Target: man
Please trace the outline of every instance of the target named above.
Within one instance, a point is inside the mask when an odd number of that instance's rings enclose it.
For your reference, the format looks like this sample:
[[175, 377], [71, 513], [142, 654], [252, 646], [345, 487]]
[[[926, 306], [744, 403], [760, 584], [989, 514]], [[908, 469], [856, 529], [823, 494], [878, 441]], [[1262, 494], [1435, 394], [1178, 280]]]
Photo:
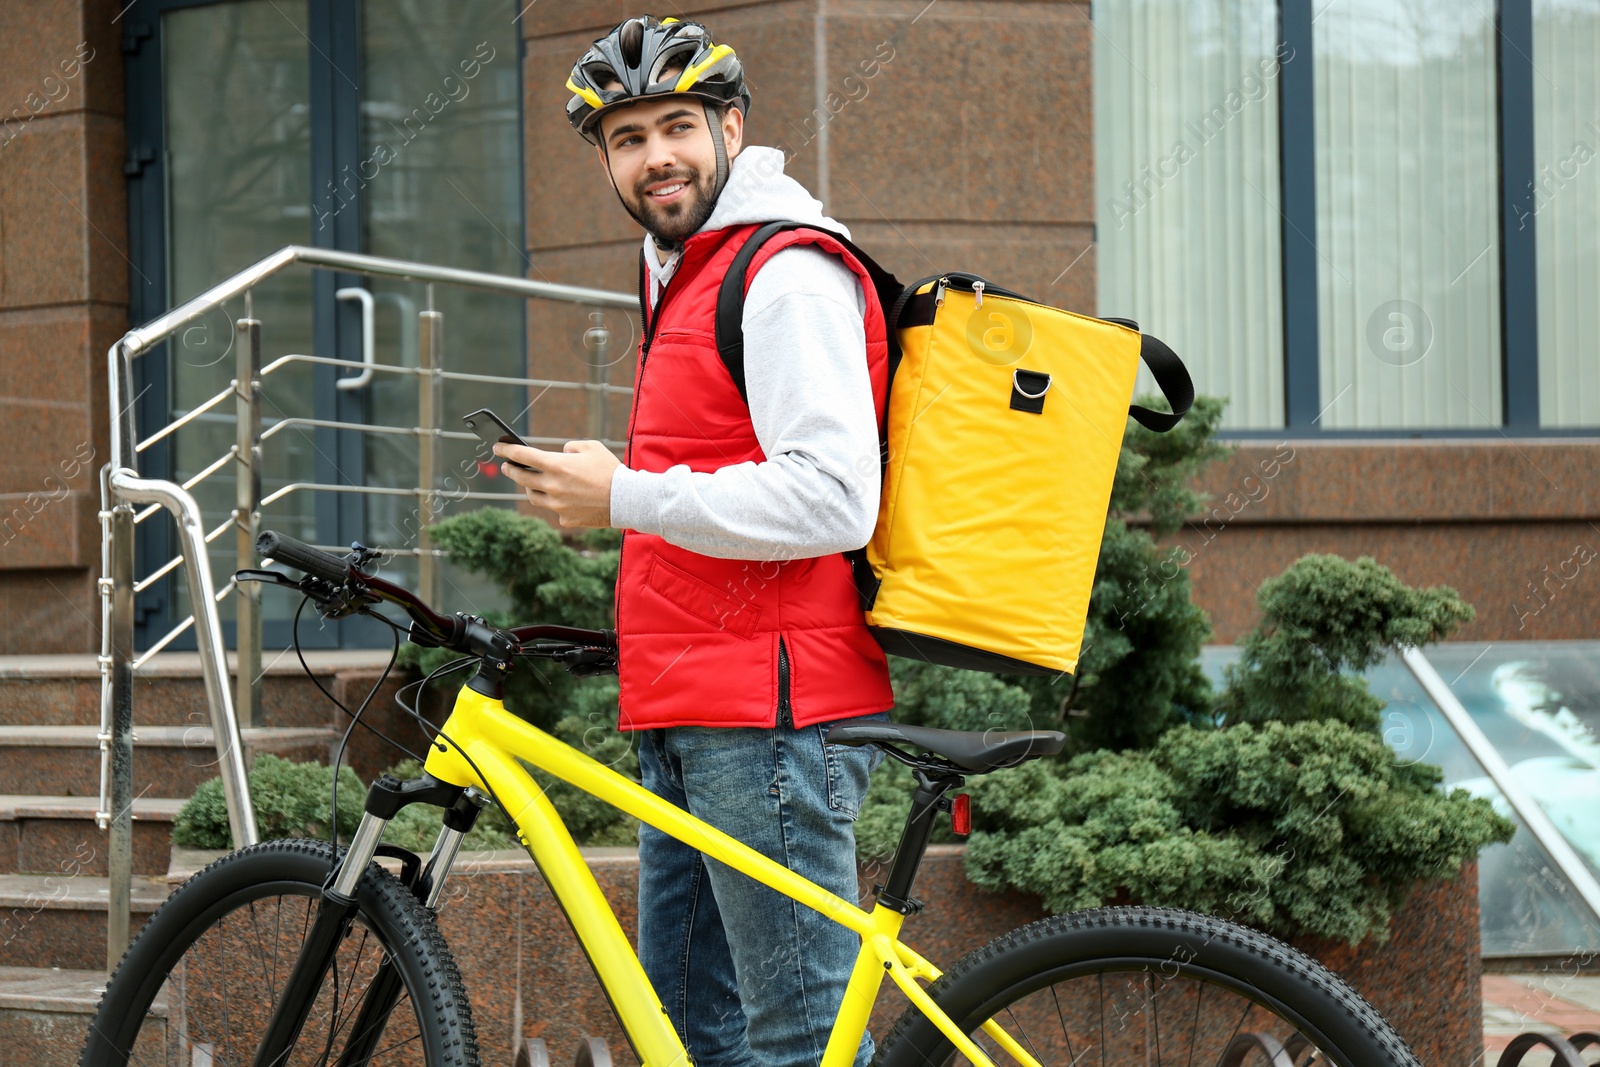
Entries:
[[[504, 468], [535, 504], [556, 513], [562, 526], [620, 526], [625, 532], [617, 586], [621, 728], [639, 731], [641, 777], [648, 788], [848, 900], [856, 896], [853, 821], [879, 753], [821, 743], [830, 722], [885, 714], [893, 703], [884, 654], [866, 629], [844, 552], [866, 544], [876, 521], [880, 480], [878, 431], [887, 380], [883, 315], [863, 268], [826, 234], [850, 235], [796, 181], [784, 175], [781, 151], [742, 144], [749, 95], [738, 58], [697, 23], [647, 17], [626, 20], [590, 48], [571, 71], [568, 121], [591, 142], [624, 208], [646, 231], [641, 259], [641, 307], [647, 309], [625, 465], [598, 441], [568, 442], [561, 453], [501, 444], [495, 452], [543, 473]], [[797, 1067], [819, 1063], [860, 942], [852, 932], [646, 826], [640, 831], [640, 956], [698, 1067]], [[775, 237], [752, 263], [743, 316], [748, 405], [719, 358], [712, 328], [718, 285], [756, 224], [782, 219], [818, 227]], [[864, 1067], [874, 1048], [865, 1036], [855, 1062]]]

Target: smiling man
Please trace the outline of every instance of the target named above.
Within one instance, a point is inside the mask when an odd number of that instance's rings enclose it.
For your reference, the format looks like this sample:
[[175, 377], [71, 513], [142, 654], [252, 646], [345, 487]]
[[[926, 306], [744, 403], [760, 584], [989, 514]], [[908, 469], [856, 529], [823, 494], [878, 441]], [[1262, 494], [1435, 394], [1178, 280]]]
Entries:
[[[555, 512], [562, 526], [617, 526], [625, 531], [616, 592], [621, 728], [639, 732], [640, 771], [646, 787], [842, 897], [857, 896], [853, 824], [878, 754], [821, 740], [835, 720], [884, 715], [893, 703], [884, 654], [866, 628], [845, 552], [866, 545], [876, 521], [880, 481], [879, 436], [887, 379], [883, 315], [865, 270], [831, 235], [850, 235], [791, 177], [778, 149], [742, 144], [750, 97], [738, 57], [697, 23], [643, 16], [622, 22], [578, 59], [567, 82], [569, 122], [588, 140], [624, 208], [646, 230], [640, 261], [640, 299], [645, 318], [625, 462], [596, 441], [569, 441], [561, 453], [501, 444], [495, 452], [541, 471], [504, 467], [535, 505]], [[646, 826], [640, 832], [640, 957], [698, 1067], [810, 1067], [819, 1063], [859, 945], [854, 933]], [[809, 225], [771, 238], [751, 263], [743, 317], [747, 404], [719, 357], [713, 329], [717, 290], [735, 255], [758, 225], [780, 219]], [[874, 1048], [865, 1036], [855, 1062], [864, 1067]]]

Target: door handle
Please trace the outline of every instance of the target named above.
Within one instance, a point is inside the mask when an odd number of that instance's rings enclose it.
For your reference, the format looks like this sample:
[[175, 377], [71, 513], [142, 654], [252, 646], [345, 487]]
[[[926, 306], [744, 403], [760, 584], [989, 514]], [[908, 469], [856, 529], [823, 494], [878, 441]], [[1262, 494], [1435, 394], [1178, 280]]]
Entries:
[[372, 380], [375, 361], [374, 348], [374, 297], [367, 289], [356, 287], [336, 289], [335, 296], [338, 301], [356, 300], [361, 304], [362, 356], [363, 368], [359, 374], [339, 379], [335, 383], [338, 390], [352, 390], [366, 387]]

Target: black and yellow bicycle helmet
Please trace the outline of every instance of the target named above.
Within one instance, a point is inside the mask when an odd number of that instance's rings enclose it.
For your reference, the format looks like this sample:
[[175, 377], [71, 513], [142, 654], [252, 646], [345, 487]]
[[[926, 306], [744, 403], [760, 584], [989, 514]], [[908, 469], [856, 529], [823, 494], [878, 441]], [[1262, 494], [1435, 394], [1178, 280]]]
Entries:
[[[592, 45], [573, 67], [565, 86], [574, 93], [566, 108], [570, 125], [592, 143], [599, 145], [598, 126], [600, 115], [617, 106], [649, 96], [687, 94], [717, 106], [731, 104], [747, 114], [751, 102], [741, 63], [731, 47], [713, 42], [705, 27], [696, 22], [645, 15], [623, 21]], [[662, 75], [670, 67], [678, 72], [668, 78]]]
[[747, 116], [751, 100], [740, 61], [731, 46], [715, 43], [703, 25], [671, 17], [659, 20], [648, 14], [623, 21], [592, 45], [573, 67], [565, 86], [574, 93], [566, 108], [570, 124], [585, 138], [605, 150], [598, 133], [600, 116], [613, 108], [651, 96], [690, 95], [702, 100], [716, 153], [717, 167], [715, 194], [719, 194], [728, 179], [729, 166], [720, 126], [711, 108], [731, 104]]

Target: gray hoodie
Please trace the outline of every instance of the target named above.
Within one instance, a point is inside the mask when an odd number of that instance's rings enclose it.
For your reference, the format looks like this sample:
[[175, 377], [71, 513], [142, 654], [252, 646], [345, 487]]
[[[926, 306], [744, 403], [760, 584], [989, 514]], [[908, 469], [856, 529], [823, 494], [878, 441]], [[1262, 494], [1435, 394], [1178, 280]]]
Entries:
[[[708, 556], [759, 560], [813, 557], [858, 548], [869, 540], [876, 521], [880, 488], [879, 441], [865, 351], [865, 297], [856, 275], [836, 256], [804, 245], [773, 254], [750, 283], [743, 312], [746, 384], [754, 432], [767, 459], [699, 473], [681, 464], [659, 473], [618, 467], [611, 486], [611, 525], [659, 535], [671, 543]], [[732, 161], [729, 178], [701, 232], [742, 224], [789, 219], [811, 223], [849, 238], [848, 228], [822, 213], [822, 204], [783, 171], [784, 153], [772, 147], [746, 146]], [[643, 239], [652, 309], [681, 259], [681, 250], [661, 265], [652, 236]]]

